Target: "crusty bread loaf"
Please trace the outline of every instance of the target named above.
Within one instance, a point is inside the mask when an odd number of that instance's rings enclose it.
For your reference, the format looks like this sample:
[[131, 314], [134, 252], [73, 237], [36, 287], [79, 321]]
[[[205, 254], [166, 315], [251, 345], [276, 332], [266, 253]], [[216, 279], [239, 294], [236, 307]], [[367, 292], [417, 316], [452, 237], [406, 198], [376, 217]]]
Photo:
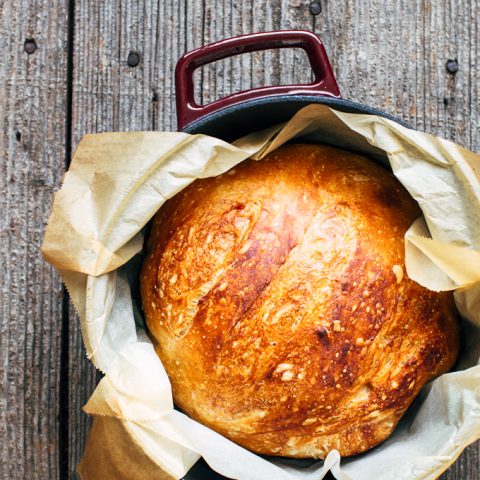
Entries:
[[383, 441], [391, 432], [424, 383], [453, 367], [459, 348], [458, 319], [451, 294], [430, 292], [407, 277], [404, 264], [404, 233], [420, 213], [417, 205], [388, 170], [356, 154], [325, 146], [287, 144], [260, 161], [247, 160], [222, 176], [197, 181], [166, 203], [156, 215], [141, 276], [141, 290], [147, 325], [170, 379], [176, 404], [193, 418], [257, 453], [297, 457], [323, 457], [332, 449], [338, 449], [343, 456], [360, 453]]

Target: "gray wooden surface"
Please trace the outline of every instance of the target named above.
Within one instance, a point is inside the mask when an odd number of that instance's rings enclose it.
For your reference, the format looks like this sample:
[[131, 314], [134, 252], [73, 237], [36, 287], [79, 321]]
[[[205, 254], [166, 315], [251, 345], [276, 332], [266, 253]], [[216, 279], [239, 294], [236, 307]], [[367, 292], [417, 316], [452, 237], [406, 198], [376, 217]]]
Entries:
[[[321, 12], [313, 16], [309, 1], [297, 0], [105, 0], [97, 3], [91, 0], [0, 0], [0, 157], [1, 261], [0, 378], [0, 479], [70, 479], [80, 458], [91, 420], [80, 411], [99, 378], [85, 357], [77, 319], [63, 292], [58, 275], [40, 258], [39, 249], [54, 190], [58, 188], [72, 149], [84, 133], [114, 130], [176, 129], [173, 70], [177, 58], [185, 51], [219, 39], [254, 31], [294, 28], [310, 29], [319, 34], [324, 42], [344, 97], [383, 109], [418, 128], [452, 140], [480, 152], [480, 1], [356, 0], [345, 2], [320, 0]], [[204, 102], [247, 87], [309, 80], [308, 61], [295, 50], [238, 57], [204, 69], [197, 77], [197, 96]], [[480, 443], [470, 446], [442, 479], [473, 480], [480, 478]], [[458, 72], [450, 74], [445, 66], [448, 59], [458, 59]], [[140, 53], [140, 63], [133, 68], [126, 62], [131, 52]]]

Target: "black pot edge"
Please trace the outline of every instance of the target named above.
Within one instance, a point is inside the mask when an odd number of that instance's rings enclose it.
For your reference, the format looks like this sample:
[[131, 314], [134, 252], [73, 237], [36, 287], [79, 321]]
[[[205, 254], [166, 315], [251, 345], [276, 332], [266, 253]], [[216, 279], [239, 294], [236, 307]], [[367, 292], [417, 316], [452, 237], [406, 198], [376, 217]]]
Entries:
[[[224, 122], [234, 117], [241, 112], [245, 114], [265, 105], [275, 106], [290, 105], [295, 105], [297, 111], [306, 106], [312, 104], [322, 104], [337, 110], [349, 113], [356, 113], [376, 115], [389, 119], [401, 125], [410, 129], [415, 129], [405, 121], [376, 108], [372, 107], [346, 99], [309, 95], [279, 95], [256, 99], [248, 101], [218, 110], [186, 126], [182, 131], [188, 133], [202, 133], [209, 130], [209, 126], [220, 121]], [[275, 123], [280, 123], [286, 119], [280, 119]], [[269, 125], [265, 125], [264, 129], [274, 124]]]

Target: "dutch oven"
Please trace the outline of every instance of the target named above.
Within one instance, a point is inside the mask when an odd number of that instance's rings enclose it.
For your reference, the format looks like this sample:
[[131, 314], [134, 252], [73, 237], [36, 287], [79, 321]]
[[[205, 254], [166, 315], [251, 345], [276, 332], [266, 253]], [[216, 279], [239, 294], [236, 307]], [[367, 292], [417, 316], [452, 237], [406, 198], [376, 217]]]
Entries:
[[[231, 141], [244, 135], [289, 120], [298, 110], [312, 103], [323, 104], [343, 112], [380, 115], [408, 127], [404, 122], [380, 110], [342, 98], [325, 49], [320, 39], [313, 32], [298, 30], [287, 30], [249, 34], [220, 41], [186, 53], [177, 63], [175, 75], [178, 130], [193, 134], [201, 133], [213, 136], [227, 141]], [[193, 72], [201, 66], [236, 55], [277, 48], [301, 48], [306, 52], [314, 75], [314, 80], [311, 84], [268, 86], [238, 92], [205, 105], [198, 105], [194, 98]]]
[[[176, 98], [178, 130], [192, 134], [201, 133], [225, 140], [230, 141], [252, 132], [264, 129], [288, 120], [300, 109], [310, 104], [322, 104], [343, 112], [380, 115], [408, 127], [404, 122], [380, 110], [342, 98], [325, 49], [320, 39], [313, 32], [298, 30], [255, 33], [227, 39], [207, 45], [187, 53], [178, 60], [175, 72]], [[205, 105], [199, 105], [195, 102], [193, 74], [196, 69], [210, 63], [236, 55], [277, 48], [301, 48], [306, 52], [314, 75], [314, 80], [311, 84], [268, 86], [238, 92]], [[202, 459], [185, 475], [184, 480], [214, 480], [226, 478], [210, 469]], [[314, 461], [289, 459], [288, 463], [306, 466]]]

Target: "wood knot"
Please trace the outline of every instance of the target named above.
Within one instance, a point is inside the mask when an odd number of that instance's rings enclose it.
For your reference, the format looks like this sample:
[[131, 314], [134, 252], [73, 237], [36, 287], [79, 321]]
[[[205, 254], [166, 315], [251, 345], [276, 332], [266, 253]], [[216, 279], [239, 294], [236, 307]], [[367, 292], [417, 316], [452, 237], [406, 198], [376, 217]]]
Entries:
[[139, 65], [140, 61], [140, 55], [138, 52], [134, 51], [130, 51], [127, 58], [127, 65], [132, 68], [136, 67]]
[[457, 72], [459, 68], [458, 60], [456, 59], [448, 59], [446, 63], [446, 66], [447, 72], [453, 75], [455, 75]]
[[37, 45], [34, 39], [33, 38], [29, 38], [25, 40], [24, 45], [24, 51], [29, 55], [33, 54], [37, 49]]
[[310, 13], [315, 16], [321, 13], [322, 9], [320, 2], [318, 0], [314, 0], [310, 5]]

